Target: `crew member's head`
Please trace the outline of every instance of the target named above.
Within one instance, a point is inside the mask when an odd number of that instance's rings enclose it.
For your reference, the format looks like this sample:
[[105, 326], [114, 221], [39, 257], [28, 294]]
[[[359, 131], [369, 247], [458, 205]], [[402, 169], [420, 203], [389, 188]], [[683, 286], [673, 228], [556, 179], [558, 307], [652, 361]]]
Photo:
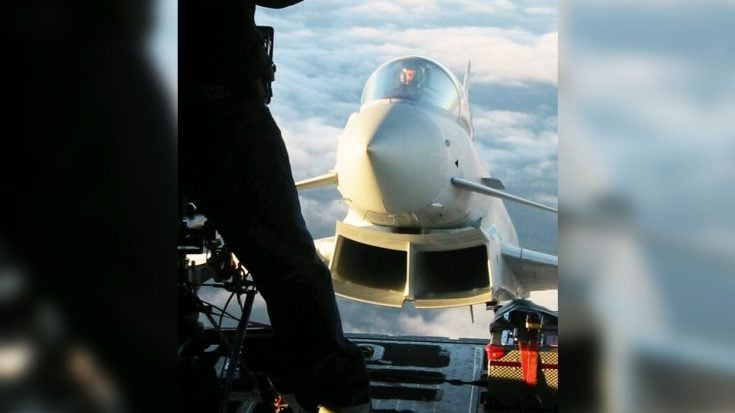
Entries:
[[424, 68], [416, 66], [406, 66], [400, 69], [399, 74], [400, 84], [406, 86], [419, 87], [424, 83], [425, 77]]

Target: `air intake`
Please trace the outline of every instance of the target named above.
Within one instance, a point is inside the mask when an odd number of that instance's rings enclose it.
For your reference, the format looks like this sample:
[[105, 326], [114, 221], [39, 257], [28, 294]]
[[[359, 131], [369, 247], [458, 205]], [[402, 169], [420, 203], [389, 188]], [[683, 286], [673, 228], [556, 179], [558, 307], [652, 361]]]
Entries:
[[398, 234], [379, 227], [357, 227], [338, 221], [334, 254], [330, 263], [335, 290], [338, 295], [355, 300], [380, 305], [399, 307], [406, 301], [413, 301], [416, 307], [448, 307], [484, 303], [491, 300], [491, 272], [488, 262], [487, 239], [480, 230], [472, 228], [439, 231], [426, 234]]

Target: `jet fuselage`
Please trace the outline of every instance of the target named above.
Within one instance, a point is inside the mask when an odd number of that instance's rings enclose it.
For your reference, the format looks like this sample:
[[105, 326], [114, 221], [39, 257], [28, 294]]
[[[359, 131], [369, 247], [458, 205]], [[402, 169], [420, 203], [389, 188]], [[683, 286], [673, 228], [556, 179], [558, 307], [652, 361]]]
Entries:
[[[406, 57], [386, 63], [373, 73], [366, 85], [360, 110], [351, 115], [339, 140], [335, 169], [338, 177], [338, 189], [351, 211], [351, 221], [362, 220], [375, 225], [412, 229], [456, 228], [466, 226], [482, 227], [488, 213], [493, 210], [510, 242], [515, 241], [515, 234], [502, 202], [457, 188], [451, 182], [451, 177], [460, 177], [478, 182], [488, 175], [473, 145], [467, 95], [454, 76], [444, 67], [430, 59], [414, 57]], [[423, 83], [415, 85], [403, 85], [401, 74], [405, 69], [422, 71]]]

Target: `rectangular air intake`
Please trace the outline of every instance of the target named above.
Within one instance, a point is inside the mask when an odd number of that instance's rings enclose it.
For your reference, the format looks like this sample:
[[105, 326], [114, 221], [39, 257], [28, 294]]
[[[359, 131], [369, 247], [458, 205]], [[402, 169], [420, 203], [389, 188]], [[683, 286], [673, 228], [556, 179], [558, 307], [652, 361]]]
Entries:
[[490, 288], [487, 249], [485, 245], [481, 245], [462, 249], [435, 251], [428, 251], [414, 250], [411, 257], [412, 275], [412, 291], [416, 299], [429, 299], [450, 296], [460, 297], [475, 293], [480, 290], [486, 290]]
[[341, 238], [339, 255], [335, 260], [332, 270], [333, 279], [347, 281], [351, 283], [370, 288], [395, 291], [403, 293], [406, 280], [406, 252], [388, 249], [365, 244], [346, 238]]

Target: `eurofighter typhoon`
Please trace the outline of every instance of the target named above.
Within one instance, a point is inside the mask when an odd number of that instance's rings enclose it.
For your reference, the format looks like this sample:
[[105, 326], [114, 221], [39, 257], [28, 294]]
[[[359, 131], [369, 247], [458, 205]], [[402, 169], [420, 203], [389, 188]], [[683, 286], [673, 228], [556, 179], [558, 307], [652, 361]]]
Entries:
[[500, 180], [489, 175], [474, 147], [469, 101], [469, 62], [462, 85], [441, 63], [425, 57], [407, 56], [388, 61], [373, 72], [363, 88], [360, 110], [350, 116], [339, 139], [335, 168], [326, 174], [296, 183], [299, 190], [335, 184], [349, 210], [347, 216], [336, 223], [335, 236], [316, 240], [317, 251], [330, 268], [337, 295], [355, 300], [385, 306], [401, 307], [405, 301], [413, 302], [417, 308], [451, 307], [502, 301], [529, 296], [531, 291], [557, 289], [558, 258], [554, 256], [522, 248], [503, 201], [511, 201], [557, 213], [556, 209], [509, 194]]

